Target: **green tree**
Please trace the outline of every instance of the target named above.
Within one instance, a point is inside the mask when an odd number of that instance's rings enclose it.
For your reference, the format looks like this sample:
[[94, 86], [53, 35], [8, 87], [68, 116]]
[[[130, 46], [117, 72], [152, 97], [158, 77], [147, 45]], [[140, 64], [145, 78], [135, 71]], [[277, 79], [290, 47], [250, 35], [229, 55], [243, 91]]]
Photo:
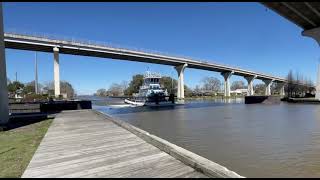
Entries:
[[66, 81], [61, 81], [60, 83], [61, 93], [63, 93], [67, 94], [67, 98], [73, 98], [75, 96], [75, 92], [73, 86], [71, 85], [72, 84]]
[[[26, 83], [24, 88], [23, 91], [24, 94], [31, 94], [35, 93], [35, 81], [31, 81], [31, 82]], [[38, 83], [38, 88], [39, 90], [43, 87], [42, 84]]]
[[[67, 94], [67, 98], [71, 98], [75, 96], [75, 91], [73, 87], [70, 82], [64, 81], [60, 81], [60, 93], [63, 94]], [[51, 80], [51, 82], [45, 84], [45, 87], [44, 85], [43, 89], [48, 95], [53, 96], [54, 94], [54, 84]], [[34, 82], [33, 84], [33, 90], [34, 88]]]
[[12, 81], [14, 82], [10, 82], [7, 87], [8, 88], [8, 92], [14, 93], [19, 89], [23, 89], [24, 88], [24, 84], [20, 83], [22, 82], [16, 81]]
[[168, 76], [163, 76], [160, 80], [160, 85], [165, 89], [167, 89], [167, 91], [169, 94], [172, 93], [176, 94], [177, 88], [177, 84], [178, 84], [177, 80], [172, 78]]
[[35, 93], [35, 86], [34, 81], [32, 82], [26, 83], [24, 88], [23, 91], [24, 94], [30, 94]]
[[[162, 76], [159, 83], [163, 89], [166, 89], [169, 94], [172, 93], [176, 94], [177, 92], [177, 87], [178, 81], [175, 79], [169, 76]], [[134, 93], [138, 93], [139, 91], [140, 86], [142, 86], [143, 82], [143, 76], [142, 74], [138, 74], [133, 76], [131, 82], [130, 81], [128, 88], [124, 91], [125, 95], [131, 95]], [[185, 84], [185, 94], [186, 96], [190, 96], [192, 93], [192, 92]]]
[[133, 76], [131, 81], [130, 82], [128, 87], [125, 91], [125, 95], [132, 95], [134, 93], [138, 93], [140, 86], [142, 86], [143, 82], [143, 75], [141, 74], [137, 74]]

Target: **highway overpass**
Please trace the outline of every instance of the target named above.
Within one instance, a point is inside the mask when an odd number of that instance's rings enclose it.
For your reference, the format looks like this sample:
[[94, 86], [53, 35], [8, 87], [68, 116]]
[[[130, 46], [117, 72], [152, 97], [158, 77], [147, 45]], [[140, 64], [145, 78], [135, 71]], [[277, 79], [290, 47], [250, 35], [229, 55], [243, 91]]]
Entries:
[[39, 37], [27, 35], [8, 33], [4, 33], [5, 48], [24, 50], [47, 52], [52, 52], [54, 55], [54, 70], [55, 89], [56, 95], [60, 95], [59, 84], [59, 53], [66, 54], [77, 55], [124, 60], [151, 63], [174, 66], [177, 71], [179, 76], [178, 87], [178, 98], [184, 98], [184, 80], [183, 76], [185, 68], [191, 68], [219, 72], [223, 75], [225, 82], [225, 96], [230, 96], [230, 87], [229, 80], [232, 74], [233, 75], [241, 76], [248, 80], [250, 94], [253, 95], [252, 82], [255, 79], [259, 79], [265, 82], [267, 86], [266, 95], [271, 95], [270, 86], [271, 82], [284, 83], [287, 81], [285, 78], [274, 76], [268, 74], [251, 71], [229, 66], [208, 62], [204, 62], [197, 60], [158, 54], [139, 51], [121, 48], [116, 48], [108, 46], [83, 42], [72, 40], [62, 40], [43, 37]]

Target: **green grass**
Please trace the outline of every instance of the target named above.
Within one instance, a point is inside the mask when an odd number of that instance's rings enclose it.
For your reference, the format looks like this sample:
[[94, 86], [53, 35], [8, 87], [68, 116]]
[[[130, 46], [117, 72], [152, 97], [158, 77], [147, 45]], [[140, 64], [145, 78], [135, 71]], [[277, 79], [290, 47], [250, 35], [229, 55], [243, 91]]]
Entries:
[[7, 131], [0, 132], [0, 178], [8, 177], [13, 178], [17, 178], [21, 177], [21, 176], [28, 165], [32, 157], [45, 134], [53, 119], [49, 119], [43, 121], [32, 124], [11, 130]]

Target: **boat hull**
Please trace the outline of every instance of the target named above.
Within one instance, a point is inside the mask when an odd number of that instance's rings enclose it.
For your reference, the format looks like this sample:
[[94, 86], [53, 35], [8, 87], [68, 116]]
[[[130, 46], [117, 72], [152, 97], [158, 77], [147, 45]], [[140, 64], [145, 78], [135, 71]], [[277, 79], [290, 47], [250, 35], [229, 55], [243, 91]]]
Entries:
[[170, 102], [160, 102], [157, 104], [154, 102], [147, 102], [146, 101], [145, 106], [155, 107], [168, 106], [173, 106], [177, 104]]
[[130, 104], [136, 106], [144, 106], [145, 102], [141, 102], [127, 99], [124, 100], [124, 101], [126, 104]]
[[157, 103], [155, 102], [150, 102], [146, 101], [142, 102], [143, 101], [138, 101], [127, 99], [126, 99], [123, 101], [127, 104], [130, 104], [136, 106], [150, 106], [154, 107], [163, 106], [172, 106], [177, 104], [175, 103], [174, 103], [170, 101], [161, 101]]

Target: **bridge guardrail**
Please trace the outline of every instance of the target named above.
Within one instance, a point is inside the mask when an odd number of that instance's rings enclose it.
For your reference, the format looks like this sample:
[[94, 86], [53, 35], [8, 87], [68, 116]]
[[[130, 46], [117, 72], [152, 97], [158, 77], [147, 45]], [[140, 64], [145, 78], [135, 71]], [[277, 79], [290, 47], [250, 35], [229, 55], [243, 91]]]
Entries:
[[21, 37], [21, 36], [29, 39], [32, 38], [36, 40], [40, 38], [56, 42], [57, 43], [73, 44], [82, 45], [88, 45], [93, 46], [97, 48], [112, 48], [118, 50], [116, 51], [125, 52], [129, 52], [127, 51], [138, 53], [142, 53], [154, 56], [157, 55], [166, 57], [166, 58], [182, 60], [186, 63], [197, 63], [209, 66], [217, 66], [222, 68], [231, 69], [236, 69], [238, 73], [239, 72], [241, 73], [242, 72], [250, 74], [255, 74], [261, 77], [265, 77], [286, 82], [287, 80], [284, 78], [276, 77], [272, 75], [263, 73], [258, 73], [251, 71], [242, 69], [234, 66], [230, 66], [228, 65], [209, 62], [208, 60], [195, 60], [194, 58], [183, 56], [173, 56], [168, 53], [165, 53], [157, 51], [143, 49], [131, 48], [132, 49], [121, 47], [119, 46], [114, 44], [103, 42], [87, 40], [70, 38], [57, 36], [58, 35], [52, 35], [41, 33], [23, 33], [11, 32], [9, 33], [5, 33], [5, 35]]

